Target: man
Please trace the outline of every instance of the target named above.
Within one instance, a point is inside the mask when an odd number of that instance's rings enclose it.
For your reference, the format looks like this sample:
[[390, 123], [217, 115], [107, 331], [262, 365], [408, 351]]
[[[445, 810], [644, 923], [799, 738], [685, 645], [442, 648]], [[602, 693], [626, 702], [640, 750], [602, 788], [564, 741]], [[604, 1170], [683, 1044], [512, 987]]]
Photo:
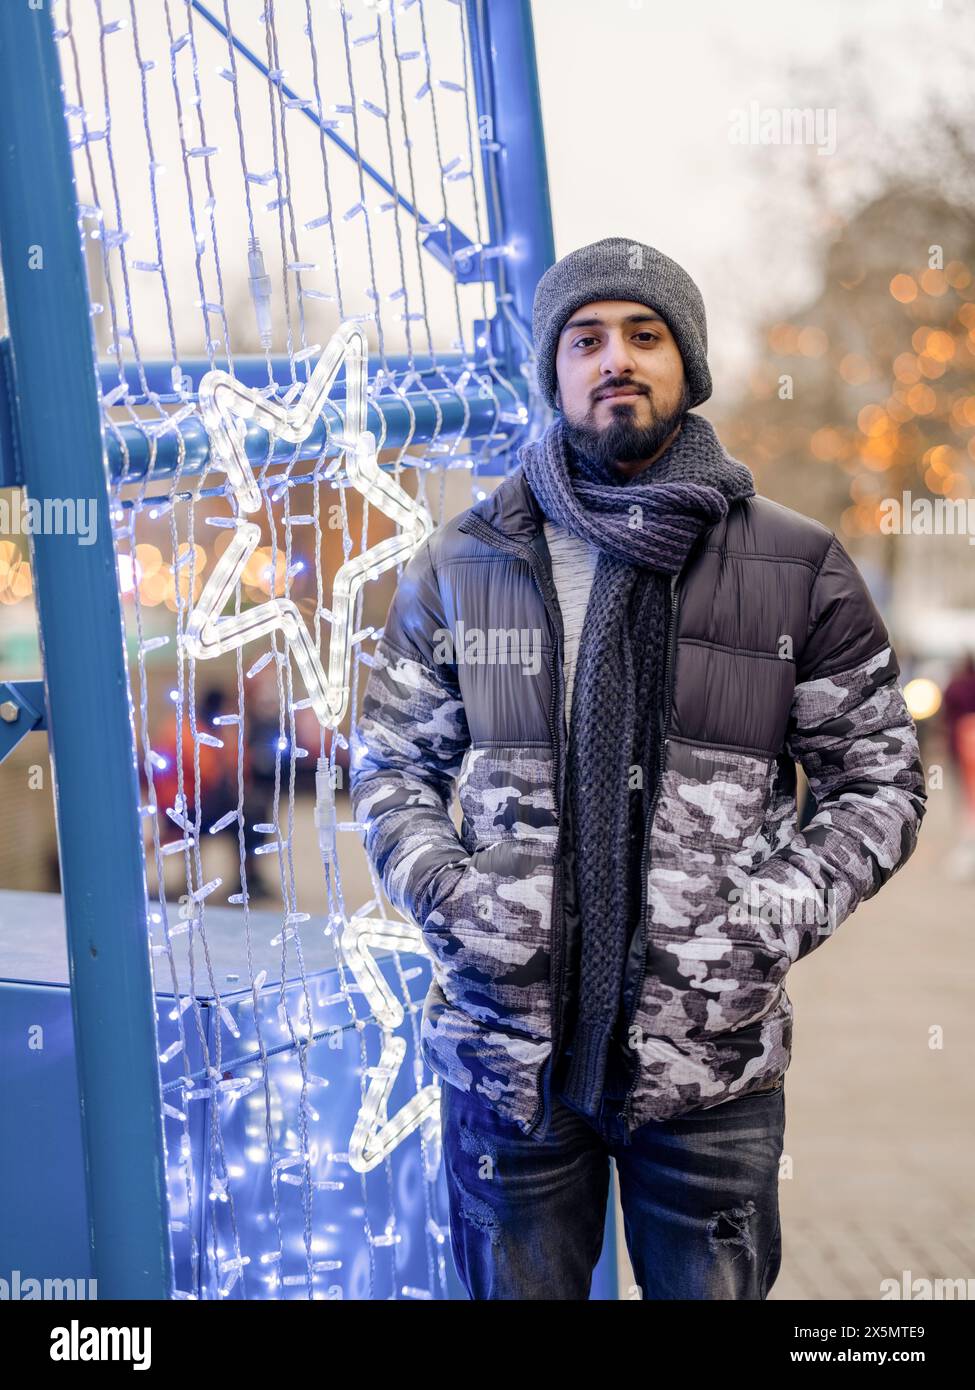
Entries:
[[[913, 853], [926, 798], [915, 729], [897, 682], [899, 668], [879, 612], [840, 541], [822, 525], [756, 494], [749, 469], [729, 457], [697, 406], [710, 396], [705, 310], [698, 288], [678, 264], [643, 244], [612, 237], [566, 255], [539, 280], [532, 314], [539, 390], [558, 415], [492, 495], [436, 530], [405, 566], [366, 687], [351, 759], [353, 808], [391, 903], [420, 923], [435, 964], [420, 1031], [424, 1059], [442, 1077], [441, 1110], [453, 1256], [473, 1298], [587, 1298], [604, 1228], [610, 1154], [617, 1164], [628, 1248], [642, 1298], [765, 1299], [781, 1265], [777, 1183], [793, 1017], [783, 978], [794, 963], [820, 944]], [[818, 812], [800, 834], [796, 823], [796, 760], [807, 774]], [[447, 809], [455, 782], [464, 816], [459, 837]]]

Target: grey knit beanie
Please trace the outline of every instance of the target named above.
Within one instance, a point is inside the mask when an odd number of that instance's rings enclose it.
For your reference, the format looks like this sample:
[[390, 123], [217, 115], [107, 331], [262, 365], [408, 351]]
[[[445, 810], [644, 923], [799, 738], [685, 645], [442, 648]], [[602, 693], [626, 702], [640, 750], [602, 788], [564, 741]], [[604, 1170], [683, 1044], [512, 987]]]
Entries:
[[538, 282], [534, 296], [532, 322], [538, 384], [543, 398], [554, 409], [557, 383], [555, 361], [560, 333], [570, 315], [583, 305], [600, 300], [631, 300], [645, 305], [663, 316], [680, 349], [693, 408], [711, 396], [712, 383], [707, 361], [707, 333], [704, 303], [697, 285], [680, 265], [653, 247], [623, 237], [609, 237], [573, 251], [547, 269]]

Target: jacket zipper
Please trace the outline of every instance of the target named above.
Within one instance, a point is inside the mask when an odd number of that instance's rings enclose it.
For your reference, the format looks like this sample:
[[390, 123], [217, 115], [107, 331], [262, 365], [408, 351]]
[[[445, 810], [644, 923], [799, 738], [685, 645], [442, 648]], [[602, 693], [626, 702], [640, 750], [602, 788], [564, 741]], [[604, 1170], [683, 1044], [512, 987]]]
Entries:
[[[660, 746], [659, 767], [652, 803], [646, 818], [641, 861], [641, 902], [637, 928], [643, 937], [641, 967], [627, 1020], [626, 1033], [629, 1038], [634, 1016], [640, 1000], [647, 962], [646, 901], [651, 831], [664, 771], [671, 714], [673, 674], [672, 663], [675, 641], [679, 575], [672, 575], [671, 580], [671, 611], [665, 662], [664, 685], [665, 689], [664, 714]], [[632, 1099], [640, 1077], [639, 1065], [624, 1102], [623, 1115], [628, 1134], [632, 1132]]]
[[[556, 638], [552, 692], [548, 716], [553, 752], [553, 770], [552, 781], [553, 801], [558, 817], [558, 826], [555, 853], [552, 922], [552, 964], [553, 996], [550, 1016], [552, 1036], [550, 1063], [553, 1070], [561, 1035], [561, 1002], [563, 969], [561, 893], [561, 851], [563, 820], [560, 810], [559, 780], [562, 760], [561, 731], [557, 729], [555, 716], [558, 693], [564, 694], [564, 674], [562, 660], [562, 635], [559, 623], [554, 623]], [[528, 546], [513, 541], [481, 518], [471, 514], [461, 529], [480, 538], [495, 548], [524, 558], [529, 565], [547, 611], [551, 611], [544, 587], [539, 578], [540, 565], [536, 555]], [[525, 1134], [531, 1134], [538, 1126], [544, 1114], [544, 1100], [542, 1092], [543, 1069], [540, 1073], [536, 1088], [538, 1104]]]

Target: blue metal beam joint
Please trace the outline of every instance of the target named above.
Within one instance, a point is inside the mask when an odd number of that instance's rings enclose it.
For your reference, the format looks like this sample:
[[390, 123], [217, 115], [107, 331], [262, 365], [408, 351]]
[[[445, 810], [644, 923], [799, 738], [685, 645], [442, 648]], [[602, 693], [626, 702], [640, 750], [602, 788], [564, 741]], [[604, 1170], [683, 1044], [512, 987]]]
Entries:
[[0, 683], [0, 764], [5, 760], [29, 733], [46, 730], [47, 726], [44, 705], [44, 686], [42, 680], [20, 680]]

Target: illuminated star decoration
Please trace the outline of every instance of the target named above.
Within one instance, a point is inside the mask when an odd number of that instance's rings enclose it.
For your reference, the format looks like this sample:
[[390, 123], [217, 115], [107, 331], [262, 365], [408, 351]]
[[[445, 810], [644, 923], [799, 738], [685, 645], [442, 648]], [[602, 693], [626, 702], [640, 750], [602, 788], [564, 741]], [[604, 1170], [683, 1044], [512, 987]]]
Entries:
[[[246, 450], [246, 420], [252, 419], [273, 437], [299, 444], [312, 432], [341, 364], [345, 362], [345, 402], [343, 434], [331, 437], [344, 448], [347, 478], [368, 501], [401, 526], [402, 534], [383, 541], [340, 567], [334, 581], [327, 677], [312, 638], [293, 600], [275, 597], [238, 615], [222, 615], [261, 536], [260, 526], [237, 516], [231, 540], [192, 609], [180, 644], [191, 658], [210, 659], [281, 629], [295, 657], [312, 706], [323, 728], [338, 728], [349, 701], [353, 604], [361, 585], [408, 558], [434, 528], [430, 513], [379, 468], [374, 435], [365, 428], [368, 346], [361, 325], [341, 323], [295, 401], [274, 402], [220, 369], [207, 372], [200, 382], [199, 399], [214, 465], [225, 470], [229, 485], [241, 513], [252, 514], [261, 509], [261, 496]], [[350, 1167], [359, 1172], [369, 1171], [435, 1110], [440, 1087], [426, 1085], [390, 1121], [386, 1115], [388, 1097], [407, 1051], [404, 1039], [393, 1035], [403, 1022], [403, 1007], [389, 989], [372, 954], [372, 948], [427, 954], [420, 931], [407, 923], [358, 916], [347, 925], [340, 943], [355, 979], [373, 1010], [383, 1037], [379, 1066], [368, 1070], [369, 1082], [349, 1147]], [[324, 791], [329, 805], [316, 808], [316, 818], [334, 811], [330, 790]]]
[[311, 434], [343, 360], [345, 364], [344, 430], [336, 441], [344, 448], [347, 477], [364, 497], [403, 528], [402, 534], [385, 540], [342, 565], [336, 574], [330, 609], [332, 615], [327, 678], [315, 644], [293, 600], [275, 597], [238, 615], [221, 616], [261, 535], [260, 526], [237, 517], [232, 538], [192, 609], [181, 644], [192, 658], [210, 659], [280, 629], [294, 655], [314, 711], [323, 728], [336, 728], [345, 714], [349, 700], [353, 603], [362, 584], [408, 558], [434, 528], [431, 515], [378, 467], [375, 436], [365, 429], [368, 346], [360, 324], [342, 323], [323, 352], [312, 375], [293, 404], [269, 400], [220, 369], [207, 372], [200, 382], [199, 401], [214, 463], [224, 469], [241, 513], [254, 513], [261, 509], [261, 495], [245, 448], [246, 419], [252, 419], [272, 436], [299, 444]]
[[[390, 988], [373, 955], [373, 949], [429, 955], [420, 929], [408, 923], [353, 916], [342, 933], [342, 953], [382, 1031], [383, 1043], [379, 1066], [368, 1069], [369, 1086], [357, 1118], [349, 1146], [349, 1164], [355, 1172], [367, 1172], [376, 1166], [421, 1123], [429, 1119], [429, 1138], [435, 1141], [433, 1150], [426, 1153], [428, 1175], [432, 1181], [440, 1162], [438, 1108], [440, 1089], [435, 1083], [422, 1087], [391, 1119], [387, 1118], [388, 1098], [406, 1054], [406, 1041], [395, 1033], [404, 1020], [403, 1006]], [[417, 1082], [423, 1073], [418, 1064]]]

